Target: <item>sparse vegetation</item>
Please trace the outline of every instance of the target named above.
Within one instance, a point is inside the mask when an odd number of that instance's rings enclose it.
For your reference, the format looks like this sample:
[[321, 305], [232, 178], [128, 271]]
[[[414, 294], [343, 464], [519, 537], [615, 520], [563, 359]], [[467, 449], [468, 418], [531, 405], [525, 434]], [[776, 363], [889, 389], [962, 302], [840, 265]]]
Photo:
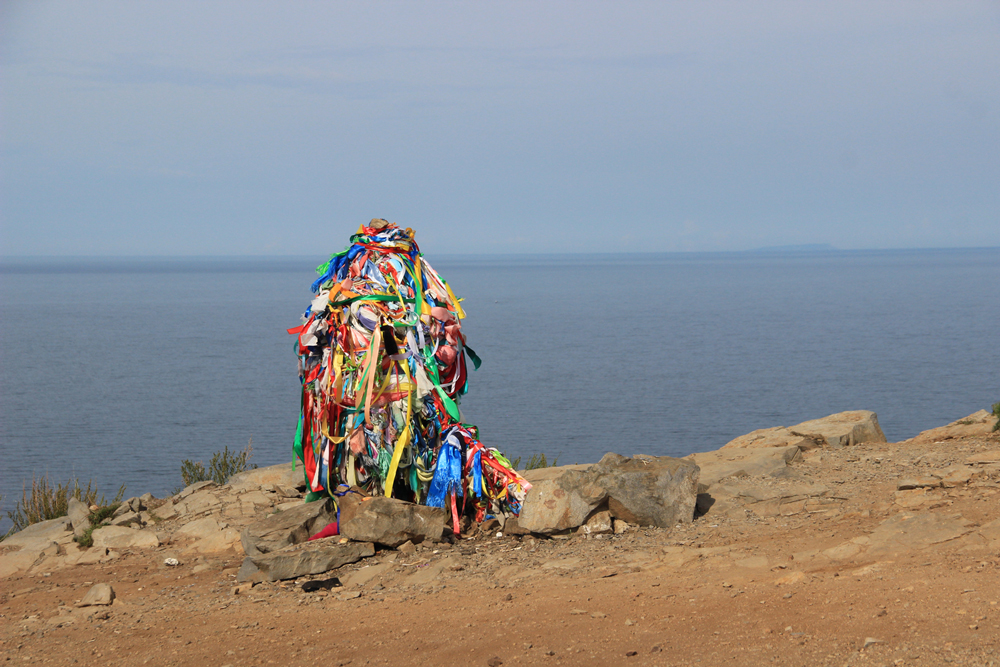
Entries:
[[181, 464], [181, 474], [185, 487], [197, 482], [210, 480], [220, 485], [225, 484], [231, 476], [244, 471], [257, 468], [257, 464], [250, 464], [249, 461], [252, 457], [252, 437], [246, 448], [240, 452], [230, 452], [227, 445], [222, 452], [217, 452], [213, 455], [207, 471], [202, 462], [193, 462], [189, 460], [183, 460]]
[[[81, 487], [77, 478], [70, 479], [65, 485], [61, 484], [53, 485], [48, 476], [33, 477], [30, 489], [23, 488], [22, 499], [15, 504], [14, 509], [6, 512], [13, 525], [4, 538], [27, 527], [32, 524], [67, 515], [69, 500], [75, 498], [90, 505], [108, 505], [103, 494], [98, 497], [98, 492], [89, 481], [86, 488]], [[126, 488], [123, 483], [112, 503], [117, 503], [121, 501]]]
[[992, 431], [1000, 431], [1000, 402], [999, 402], [992, 405], [992, 411], [993, 415], [997, 417], [997, 421], [994, 425]]
[[93, 544], [92, 532], [100, 527], [105, 520], [111, 517], [121, 504], [120, 498], [116, 498], [111, 504], [105, 505], [99, 507], [88, 515], [88, 520], [91, 524], [82, 535], [74, 538], [80, 546], [90, 548]]
[[541, 453], [532, 455], [528, 460], [522, 469], [520, 465], [522, 458], [518, 457], [511, 460], [512, 468], [516, 470], [530, 470], [557, 466], [558, 457], [554, 458], [550, 464], [545, 454]]

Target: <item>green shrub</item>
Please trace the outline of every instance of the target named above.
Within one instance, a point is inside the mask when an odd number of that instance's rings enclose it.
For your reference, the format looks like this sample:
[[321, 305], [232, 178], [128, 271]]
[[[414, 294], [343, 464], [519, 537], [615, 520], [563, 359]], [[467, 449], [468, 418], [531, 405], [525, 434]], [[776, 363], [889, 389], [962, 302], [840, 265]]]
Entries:
[[[524, 470], [530, 470], [551, 467], [557, 466], [558, 457], [554, 458], [551, 463], [548, 462], [545, 453], [533, 454], [528, 460], [523, 469]], [[518, 457], [511, 460], [511, 467], [515, 470], [522, 470], [520, 466], [522, 458]]]
[[[69, 499], [75, 498], [89, 505], [106, 505], [107, 503], [103, 495], [98, 498], [98, 490], [89, 481], [86, 488], [81, 487], [77, 478], [70, 479], [66, 484], [52, 485], [48, 475], [33, 477], [30, 491], [25, 487], [22, 492], [22, 499], [15, 504], [15, 509], [5, 512], [14, 525], [4, 537], [24, 529], [31, 524], [67, 515]], [[126, 488], [123, 484], [112, 502], [117, 503], [121, 501]]]
[[997, 417], [997, 421], [994, 425], [992, 431], [1000, 431], [1000, 403], [996, 403], [992, 405], [992, 411], [993, 415]]
[[251, 469], [255, 469], [259, 466], [248, 463], [252, 456], [252, 438], [243, 452], [229, 452], [227, 445], [222, 452], [216, 452], [211, 459], [208, 471], [202, 462], [193, 462], [189, 460], [183, 460], [181, 464], [181, 474], [185, 487], [200, 481], [210, 480], [220, 485], [225, 484], [232, 475]]

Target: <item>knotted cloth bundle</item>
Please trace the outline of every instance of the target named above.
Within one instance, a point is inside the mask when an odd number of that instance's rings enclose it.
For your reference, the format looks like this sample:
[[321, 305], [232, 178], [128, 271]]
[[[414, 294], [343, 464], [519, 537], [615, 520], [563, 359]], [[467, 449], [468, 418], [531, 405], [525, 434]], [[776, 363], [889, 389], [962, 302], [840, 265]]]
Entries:
[[311, 287], [315, 297], [303, 316], [303, 324], [287, 331], [298, 336], [296, 345], [302, 389], [300, 418], [293, 449], [303, 464], [312, 496], [333, 495], [340, 485], [358, 486], [370, 495], [384, 495], [431, 506], [450, 507], [457, 532], [459, 508], [473, 507], [477, 521], [499, 512], [518, 514], [529, 485], [498, 450], [481, 444], [477, 427], [462, 422], [458, 404], [468, 387], [467, 357], [478, 370], [481, 360], [467, 344], [460, 325], [465, 313], [450, 287], [423, 258], [412, 231], [377, 218], [351, 237], [351, 245], [317, 268], [318, 278]]

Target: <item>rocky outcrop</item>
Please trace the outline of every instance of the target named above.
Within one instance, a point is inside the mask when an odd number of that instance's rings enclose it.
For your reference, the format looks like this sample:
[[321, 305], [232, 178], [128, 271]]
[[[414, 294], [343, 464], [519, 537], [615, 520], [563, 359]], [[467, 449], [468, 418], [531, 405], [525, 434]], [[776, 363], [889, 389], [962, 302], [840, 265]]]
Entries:
[[407, 541], [417, 544], [426, 540], [437, 542], [442, 540], [449, 517], [444, 509], [419, 505], [381, 496], [367, 498], [358, 506], [349, 520], [344, 521], [340, 527], [340, 534], [354, 541], [363, 542], [372, 542], [395, 548]]
[[695, 462], [701, 468], [700, 481], [703, 491], [723, 478], [731, 477], [779, 476], [784, 474], [789, 463], [801, 460], [801, 450], [796, 446], [746, 449], [725, 449], [709, 452], [691, 454], [686, 458]]
[[133, 548], [144, 549], [157, 547], [160, 543], [158, 538], [153, 531], [144, 529], [135, 529], [127, 527], [110, 525], [96, 529], [92, 532], [93, 546], [98, 548], [119, 549], [129, 549]]
[[285, 547], [303, 542], [330, 523], [336, 520], [336, 509], [333, 499], [329, 499], [300, 504], [296, 507], [270, 515], [247, 526], [241, 533], [241, 540], [244, 551], [249, 557], [280, 550]]
[[288, 547], [281, 550], [246, 558], [237, 576], [238, 581], [253, 581], [257, 580], [276, 581], [296, 578], [302, 576], [322, 573], [374, 555], [374, 545], [369, 542], [340, 542], [338, 537], [328, 537]]
[[698, 488], [699, 467], [691, 461], [669, 457], [642, 456], [630, 458], [609, 452], [594, 466], [562, 466], [526, 472], [526, 478], [532, 483], [517, 521], [519, 529], [542, 534], [552, 534], [585, 525], [592, 514], [607, 510], [612, 517], [636, 525], [666, 527], [692, 520]]
[[854, 445], [861, 442], [886, 442], [886, 438], [879, 425], [876, 414], [871, 411], [860, 410], [843, 412], [812, 420], [788, 427], [775, 427], [757, 430], [730, 441], [722, 448], [768, 448], [794, 446], [804, 451], [819, 447], [828, 447], [837, 448]]
[[944, 441], [959, 438], [989, 435], [992, 431], [997, 419], [992, 413], [985, 410], [981, 410], [963, 418], [955, 421], [947, 425], [923, 431], [906, 442], [913, 444], [924, 444]]

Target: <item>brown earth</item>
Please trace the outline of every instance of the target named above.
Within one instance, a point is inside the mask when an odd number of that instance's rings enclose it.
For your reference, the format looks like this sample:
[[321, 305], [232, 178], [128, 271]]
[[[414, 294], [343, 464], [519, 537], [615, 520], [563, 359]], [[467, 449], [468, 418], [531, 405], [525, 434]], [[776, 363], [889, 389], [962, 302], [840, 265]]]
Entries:
[[[740, 477], [732, 483], [758, 494], [785, 485], [823, 485], [822, 502], [754, 503], [753, 492], [719, 502], [694, 522], [669, 529], [632, 529], [622, 535], [546, 539], [486, 536], [404, 552], [391, 550], [333, 572], [292, 582], [247, 584], [234, 593], [239, 546], [214, 554], [181, 553], [180, 566], [165, 566], [163, 558], [176, 552], [170, 543], [152, 550], [123, 551], [115, 560], [0, 578], [0, 660], [1, 664], [158, 665], [536, 665], [885, 665], [1000, 665], [1000, 523], [1000, 466], [981, 453], [1000, 449], [1000, 435], [989, 434], [932, 442], [878, 443], [809, 451], [780, 476]], [[112, 606], [75, 608], [91, 584], [111, 583], [117, 596]]]

